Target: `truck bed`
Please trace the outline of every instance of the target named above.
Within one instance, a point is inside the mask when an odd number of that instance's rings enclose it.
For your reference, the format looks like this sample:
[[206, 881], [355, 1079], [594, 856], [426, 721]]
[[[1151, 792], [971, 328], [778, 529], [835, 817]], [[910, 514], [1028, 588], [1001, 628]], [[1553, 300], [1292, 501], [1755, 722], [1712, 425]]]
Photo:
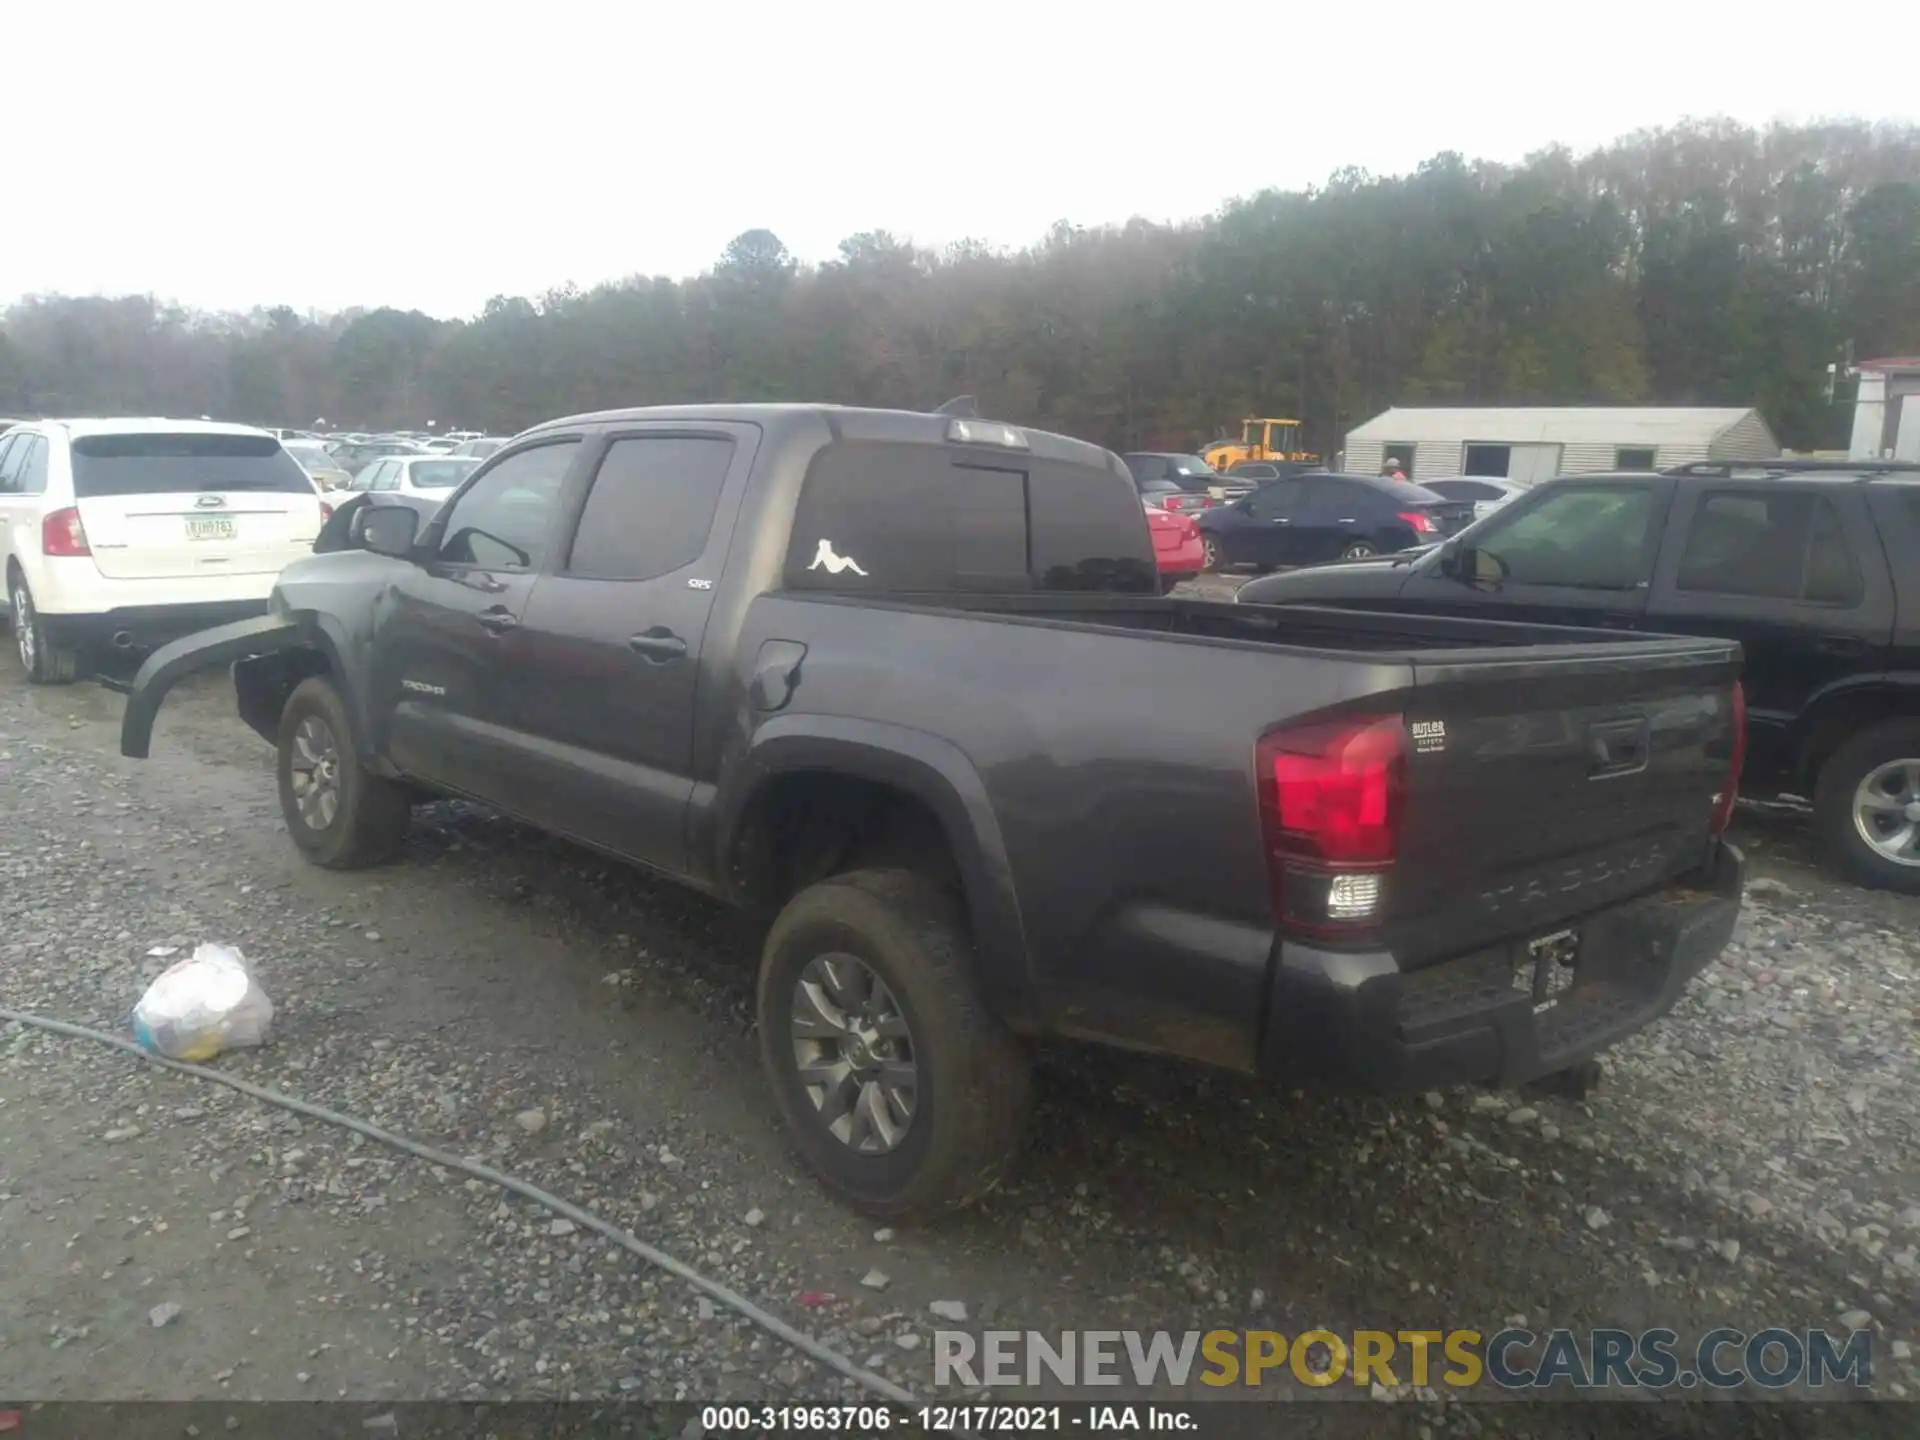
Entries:
[[[1697, 871], [1711, 852], [1714, 810], [1728, 783], [1739, 646], [1727, 642], [1452, 618], [1112, 595], [840, 596], [787, 591], [760, 596], [741, 636], [743, 656], [768, 639], [806, 647], [791, 704], [762, 733], [869, 722], [932, 738], [979, 776], [1005, 846], [1024, 941], [1049, 1028], [1247, 1067], [1277, 1032], [1260, 1021], [1277, 974], [1313, 955], [1351, 953], [1315, 963], [1343, 973], [1365, 963], [1405, 974], [1523, 945]], [[1277, 921], [1269, 846], [1262, 836], [1260, 740], [1277, 730], [1376, 716], [1405, 726], [1404, 813], [1382, 914], [1364, 958], [1341, 939], [1293, 936]]]
[[1316, 606], [1252, 607], [1226, 602], [1170, 597], [1089, 594], [943, 595], [932, 601], [911, 595], [844, 597], [808, 593], [805, 602], [922, 612], [985, 615], [1072, 628], [1090, 627], [1267, 647], [1282, 646], [1307, 654], [1333, 655], [1363, 652], [1376, 659], [1435, 662], [1470, 656], [1482, 660], [1487, 649], [1539, 652], [1502, 657], [1511, 661], [1564, 659], [1573, 653], [1589, 661], [1630, 654], [1639, 663], [1656, 654], [1733, 653], [1730, 642], [1691, 636], [1650, 635], [1638, 632]]

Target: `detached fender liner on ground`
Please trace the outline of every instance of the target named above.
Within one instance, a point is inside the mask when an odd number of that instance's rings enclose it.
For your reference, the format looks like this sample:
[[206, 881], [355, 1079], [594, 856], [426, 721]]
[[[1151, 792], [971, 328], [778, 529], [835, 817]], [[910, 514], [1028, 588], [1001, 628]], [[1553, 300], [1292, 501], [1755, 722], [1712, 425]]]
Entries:
[[188, 674], [207, 668], [306, 644], [310, 627], [302, 621], [269, 615], [224, 625], [177, 640], [153, 652], [142, 665], [128, 691], [121, 732], [120, 751], [123, 756], [144, 759], [149, 757], [152, 728], [159, 708], [172, 688]]

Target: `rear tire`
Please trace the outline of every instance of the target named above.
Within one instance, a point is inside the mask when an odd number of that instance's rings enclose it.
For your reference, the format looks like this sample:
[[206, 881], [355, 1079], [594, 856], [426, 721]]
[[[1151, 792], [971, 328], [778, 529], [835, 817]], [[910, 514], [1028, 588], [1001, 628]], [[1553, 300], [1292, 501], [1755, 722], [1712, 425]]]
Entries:
[[1341, 553], [1341, 560], [1351, 560], [1375, 557], [1377, 553], [1376, 547], [1370, 542], [1364, 541], [1356, 541], [1347, 545]]
[[79, 672], [80, 652], [76, 648], [56, 645], [51, 641], [34, 605], [26, 579], [16, 571], [10, 577], [9, 592], [11, 623], [21, 663], [29, 683], [39, 685], [63, 684], [73, 682]]
[[283, 814], [296, 847], [312, 863], [330, 869], [361, 869], [391, 858], [404, 839], [410, 818], [407, 787], [368, 772], [359, 758], [346, 708], [334, 686], [323, 677], [304, 680], [292, 693], [283, 709], [278, 734], [277, 774]]
[[1224, 569], [1226, 563], [1219, 543], [1211, 536], [1203, 536], [1203, 569], [1209, 573], [1218, 573]]
[[1907, 820], [1908, 806], [1920, 807], [1920, 720], [1902, 719], [1875, 725], [1842, 744], [1823, 764], [1816, 783], [1814, 801], [1815, 828], [1822, 847], [1840, 868], [1859, 884], [1911, 894], [1920, 893], [1920, 845], [1915, 845], [1905, 863], [1893, 857], [1902, 849], [1896, 842], [1903, 829], [1920, 837], [1920, 820]]
[[974, 977], [974, 953], [956, 897], [927, 877], [906, 869], [870, 869], [843, 874], [805, 889], [778, 915], [765, 945], [756, 993], [762, 1058], [780, 1110], [808, 1166], [834, 1195], [869, 1216], [900, 1221], [929, 1220], [975, 1202], [1004, 1180], [1017, 1153], [1028, 1101], [1029, 1069], [1026, 1052], [989, 1009]]

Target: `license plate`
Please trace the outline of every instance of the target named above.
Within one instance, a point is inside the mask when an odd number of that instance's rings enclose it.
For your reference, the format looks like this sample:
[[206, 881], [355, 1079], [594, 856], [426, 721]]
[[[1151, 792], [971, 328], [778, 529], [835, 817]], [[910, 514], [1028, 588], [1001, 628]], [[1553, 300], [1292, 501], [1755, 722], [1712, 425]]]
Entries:
[[236, 533], [235, 521], [229, 517], [189, 517], [186, 521], [186, 532], [188, 540], [224, 540], [234, 538]]
[[1563, 929], [1526, 942], [1513, 978], [1513, 988], [1530, 995], [1535, 1013], [1541, 1013], [1554, 1007], [1574, 985], [1579, 946], [1578, 933], [1571, 929]]

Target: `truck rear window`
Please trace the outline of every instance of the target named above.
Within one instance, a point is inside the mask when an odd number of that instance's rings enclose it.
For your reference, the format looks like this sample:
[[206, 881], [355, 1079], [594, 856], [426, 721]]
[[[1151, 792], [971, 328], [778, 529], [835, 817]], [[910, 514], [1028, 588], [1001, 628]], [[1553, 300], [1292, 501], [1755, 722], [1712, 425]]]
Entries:
[[299, 464], [271, 436], [177, 433], [86, 435], [72, 441], [72, 466], [76, 499], [213, 491], [255, 491], [314, 494], [314, 484]]
[[848, 591], [1013, 592], [1033, 589], [1155, 592], [1157, 568], [1136, 488], [1128, 475], [1024, 455], [998, 455], [934, 445], [851, 441], [827, 447], [814, 459], [800, 497], [784, 580], [790, 588]]

